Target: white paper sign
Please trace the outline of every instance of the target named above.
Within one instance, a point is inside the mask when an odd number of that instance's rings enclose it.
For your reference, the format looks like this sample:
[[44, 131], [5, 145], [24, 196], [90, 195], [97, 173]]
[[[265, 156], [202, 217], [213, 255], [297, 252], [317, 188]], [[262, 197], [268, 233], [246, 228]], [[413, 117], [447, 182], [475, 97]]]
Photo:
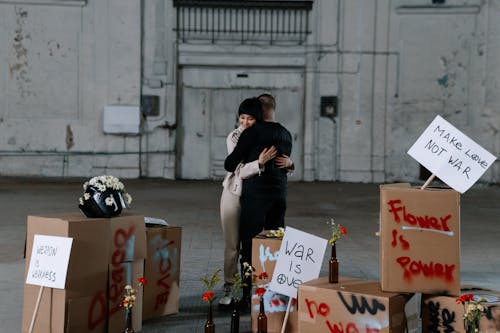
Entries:
[[496, 157], [487, 151], [444, 119], [438, 115], [431, 123], [409, 150], [408, 154], [418, 161], [448, 185], [457, 191], [463, 193], [469, 189], [484, 173], [495, 161]]
[[299, 285], [313, 279], [318, 278], [327, 244], [327, 240], [301, 231], [290, 227], [286, 227], [272, 279], [270, 283], [269, 289], [278, 293], [286, 295], [293, 298], [297, 298], [297, 289]]
[[42, 235], [34, 235], [33, 247], [30, 260], [29, 268], [26, 280], [27, 284], [37, 285], [42, 286], [61, 289], [65, 289], [66, 276], [73, 238]]

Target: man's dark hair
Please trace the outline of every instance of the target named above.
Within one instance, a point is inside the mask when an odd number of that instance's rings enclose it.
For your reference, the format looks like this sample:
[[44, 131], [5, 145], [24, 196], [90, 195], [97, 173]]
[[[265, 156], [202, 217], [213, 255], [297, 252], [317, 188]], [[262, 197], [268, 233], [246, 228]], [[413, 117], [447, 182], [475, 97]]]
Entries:
[[263, 111], [268, 111], [271, 109], [275, 110], [274, 109], [276, 108], [276, 104], [275, 99], [272, 95], [265, 93], [266, 94], [261, 94], [261, 95], [257, 97], [260, 101], [261, 102]]

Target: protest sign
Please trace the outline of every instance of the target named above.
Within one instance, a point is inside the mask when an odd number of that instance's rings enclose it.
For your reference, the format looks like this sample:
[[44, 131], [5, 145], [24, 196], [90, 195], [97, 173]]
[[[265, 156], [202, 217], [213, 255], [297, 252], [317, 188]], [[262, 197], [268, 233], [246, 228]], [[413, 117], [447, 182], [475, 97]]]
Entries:
[[327, 244], [327, 240], [301, 231], [290, 227], [286, 227], [280, 250], [274, 272], [269, 289], [278, 293], [286, 295], [292, 298], [297, 298], [297, 287], [304, 282], [318, 278]]
[[443, 181], [458, 192], [463, 193], [469, 189], [484, 173], [495, 161], [497, 158], [480, 146], [444, 119], [438, 115], [431, 123], [409, 150], [407, 153], [415, 159]]
[[61, 289], [65, 289], [66, 276], [73, 238], [41, 235], [35, 234], [34, 239], [28, 272], [26, 280], [26, 283], [29, 284], [42, 286]]

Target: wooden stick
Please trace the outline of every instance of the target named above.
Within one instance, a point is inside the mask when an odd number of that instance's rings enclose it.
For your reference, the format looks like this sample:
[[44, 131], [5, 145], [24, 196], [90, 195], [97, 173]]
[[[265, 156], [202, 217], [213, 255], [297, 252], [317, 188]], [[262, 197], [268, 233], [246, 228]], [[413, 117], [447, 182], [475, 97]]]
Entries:
[[281, 333], [284, 333], [285, 331], [286, 326], [290, 310], [292, 300], [294, 299], [290, 297], [289, 300], [287, 307], [287, 308], [284, 319], [282, 326]]
[[435, 177], [436, 176], [435, 174], [431, 174], [431, 175], [427, 180], [422, 186], [420, 189], [422, 190], [426, 188], [432, 181]]
[[32, 333], [35, 321], [40, 303], [44, 287], [45, 286], [40, 286], [40, 288], [34, 311], [28, 332], [31, 333]]

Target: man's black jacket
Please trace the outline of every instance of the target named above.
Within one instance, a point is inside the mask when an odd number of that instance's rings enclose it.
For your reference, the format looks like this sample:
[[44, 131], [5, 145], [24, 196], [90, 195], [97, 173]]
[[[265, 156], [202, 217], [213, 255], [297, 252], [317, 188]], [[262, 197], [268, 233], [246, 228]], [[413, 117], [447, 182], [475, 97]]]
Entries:
[[[290, 156], [292, 148], [292, 138], [290, 132], [280, 124], [275, 122], [261, 122], [243, 131], [234, 150], [225, 160], [224, 166], [227, 171], [233, 172], [240, 162], [248, 163], [257, 159], [264, 148], [269, 148], [274, 145], [277, 149], [277, 156], [285, 155]], [[273, 159], [265, 164], [265, 169], [260, 175], [244, 180], [243, 195], [248, 194], [263, 195], [267, 194], [272, 195], [282, 195], [286, 192], [287, 176], [287, 170], [275, 167]]]

